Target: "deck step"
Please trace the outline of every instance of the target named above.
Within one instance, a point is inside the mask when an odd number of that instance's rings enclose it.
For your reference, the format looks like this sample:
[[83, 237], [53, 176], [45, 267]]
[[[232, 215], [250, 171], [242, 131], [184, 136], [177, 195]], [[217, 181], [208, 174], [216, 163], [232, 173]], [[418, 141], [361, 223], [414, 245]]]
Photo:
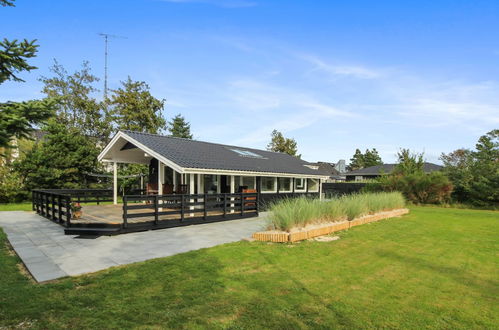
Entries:
[[69, 227], [71, 228], [66, 228], [64, 231], [66, 235], [111, 235], [118, 234], [122, 228], [118, 227], [107, 228], [97, 227]]

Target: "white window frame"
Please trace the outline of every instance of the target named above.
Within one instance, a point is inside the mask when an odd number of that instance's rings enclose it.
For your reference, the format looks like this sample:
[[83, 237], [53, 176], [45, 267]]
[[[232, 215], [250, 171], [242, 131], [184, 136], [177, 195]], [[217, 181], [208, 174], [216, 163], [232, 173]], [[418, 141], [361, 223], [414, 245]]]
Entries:
[[285, 190], [281, 187], [279, 182], [278, 182], [279, 186], [279, 193], [287, 193], [292, 192], [293, 188], [293, 184], [294, 184], [293, 178], [283, 177], [278, 177], [278, 181], [281, 179], [289, 179], [290, 183], [289, 188], [289, 190]]
[[263, 177], [263, 176], [260, 178], [273, 178], [274, 180], [274, 190], [270, 191], [264, 191], [263, 188], [263, 180], [260, 180], [260, 189], [261, 193], [265, 194], [268, 193], [277, 193], [277, 177]]
[[[294, 182], [294, 186], [295, 192], [306, 192], [307, 188], [307, 179], [305, 178], [295, 178]], [[304, 183], [303, 187], [304, 185], [303, 189], [298, 189], [297, 187], [296, 180], [303, 180]]]
[[316, 189], [312, 190], [311, 191], [309, 186], [308, 192], [319, 192], [320, 179], [319, 181], [319, 179], [311, 178], [307, 178], [307, 187], [308, 185], [308, 180], [316, 180]]

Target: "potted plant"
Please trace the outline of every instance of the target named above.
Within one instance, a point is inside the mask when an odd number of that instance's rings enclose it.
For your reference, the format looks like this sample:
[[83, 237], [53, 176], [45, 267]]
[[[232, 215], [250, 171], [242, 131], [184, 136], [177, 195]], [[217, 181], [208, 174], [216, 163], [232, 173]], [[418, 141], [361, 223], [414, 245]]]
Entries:
[[79, 219], [82, 215], [82, 207], [80, 203], [78, 202], [73, 202], [71, 205], [71, 209], [73, 216], [74, 219]]

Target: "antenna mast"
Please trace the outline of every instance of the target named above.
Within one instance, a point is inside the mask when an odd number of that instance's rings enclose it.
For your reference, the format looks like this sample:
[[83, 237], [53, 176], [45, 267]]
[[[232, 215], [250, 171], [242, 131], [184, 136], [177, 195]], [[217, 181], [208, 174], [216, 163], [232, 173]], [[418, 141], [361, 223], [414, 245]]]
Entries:
[[111, 38], [119, 38], [126, 39], [126, 37], [122, 36], [115, 35], [103, 33], [99, 33], [99, 35], [103, 37], [105, 42], [105, 51], [104, 56], [105, 54], [104, 73], [104, 100], [107, 100], [107, 92], [108, 86], [107, 88], [108, 70], [108, 39]]

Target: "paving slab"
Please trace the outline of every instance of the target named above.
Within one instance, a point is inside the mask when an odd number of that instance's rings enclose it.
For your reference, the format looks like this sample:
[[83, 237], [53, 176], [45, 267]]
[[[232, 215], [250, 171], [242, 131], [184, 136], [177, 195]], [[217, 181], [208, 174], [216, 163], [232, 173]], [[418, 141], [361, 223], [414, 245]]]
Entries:
[[266, 225], [267, 213], [261, 213], [259, 217], [172, 228], [110, 236], [103, 236], [93, 239], [86, 239], [64, 234], [63, 227], [33, 212], [17, 211], [5, 211], [0, 213], [0, 225], [6, 234], [10, 243], [25, 265], [28, 270], [38, 282], [42, 282], [68, 276], [74, 276], [101, 270], [114, 266], [133, 263], [155, 258], [170, 256], [176, 254], [232, 242], [251, 237], [252, 233], [262, 230]]

